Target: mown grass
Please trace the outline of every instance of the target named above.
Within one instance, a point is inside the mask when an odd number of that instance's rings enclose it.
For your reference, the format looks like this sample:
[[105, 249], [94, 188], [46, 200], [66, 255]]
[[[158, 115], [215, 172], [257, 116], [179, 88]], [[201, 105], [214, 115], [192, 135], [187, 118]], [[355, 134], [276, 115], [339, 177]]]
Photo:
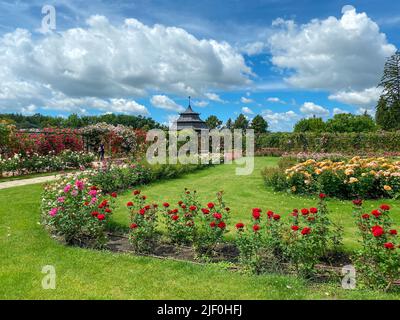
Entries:
[[[49, 236], [39, 223], [41, 185], [36, 185], [0, 190], [0, 298], [5, 299], [399, 299], [400, 295], [361, 290], [343, 290], [339, 283], [314, 284], [292, 276], [272, 275], [253, 276], [226, 270], [223, 265], [211, 265], [203, 266], [182, 262], [165, 261], [149, 258], [69, 247], [57, 243]], [[185, 187], [196, 188], [201, 194], [204, 200], [208, 200], [212, 194], [221, 189], [226, 190], [226, 200], [233, 211], [233, 222], [239, 219], [247, 219], [248, 211], [255, 205], [281, 212], [290, 211], [295, 203], [299, 206], [314, 204], [313, 200], [277, 194], [265, 189], [258, 170], [265, 165], [274, 165], [276, 159], [266, 158], [257, 158], [254, 176], [236, 177], [232, 167], [220, 166], [195, 173], [179, 179], [157, 183], [142, 189], [153, 201], [178, 200], [181, 189]], [[41, 285], [42, 275], [41, 270], [44, 265], [54, 265], [56, 269], [57, 285], [56, 290], [44, 290]], [[341, 218], [346, 224], [346, 229], [351, 227], [349, 204], [331, 200], [329, 205], [333, 210], [336, 219]], [[115, 223], [127, 225], [128, 221], [124, 208], [119, 208], [114, 217]], [[354, 240], [350, 239], [351, 231], [347, 230], [346, 244], [351, 246]], [[119, 197], [118, 201], [122, 204], [130, 197], [128, 193]]]

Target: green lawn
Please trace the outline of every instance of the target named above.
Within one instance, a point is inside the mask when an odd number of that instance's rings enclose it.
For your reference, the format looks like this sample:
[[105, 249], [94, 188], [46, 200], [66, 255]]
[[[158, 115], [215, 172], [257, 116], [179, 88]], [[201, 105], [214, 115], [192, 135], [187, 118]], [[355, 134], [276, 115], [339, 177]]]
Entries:
[[[313, 284], [294, 277], [273, 275], [253, 276], [225, 270], [222, 265], [201, 266], [183, 262], [162, 261], [155, 259], [68, 247], [64, 247], [52, 240], [39, 224], [39, 216], [41, 185], [36, 185], [0, 190], [0, 298], [5, 299], [364, 299], [399, 299], [400, 295], [358, 290], [350, 291], [341, 289], [340, 283], [320, 284]], [[167, 200], [172, 202], [178, 200], [179, 194], [184, 187], [195, 188], [200, 192], [204, 200], [210, 199], [216, 191], [223, 189], [226, 193], [226, 201], [232, 209], [232, 224], [237, 220], [247, 220], [251, 207], [256, 206], [287, 214], [294, 206], [312, 205], [315, 201], [281, 194], [275, 194], [264, 188], [259, 172], [263, 166], [275, 164], [276, 160], [271, 158], [257, 158], [254, 176], [239, 177], [234, 175], [234, 166], [220, 166], [197, 172], [176, 180], [161, 182], [143, 188], [144, 192], [155, 201]], [[346, 226], [346, 247], [351, 248], [355, 243], [349, 238], [353, 231], [350, 216], [350, 204], [337, 201], [330, 201], [329, 206], [333, 210], [336, 219], [341, 219]], [[57, 290], [45, 290], [41, 288], [42, 267], [46, 265], [54, 265], [57, 273]], [[119, 208], [114, 217], [115, 223], [124, 225], [128, 223], [125, 208]], [[122, 205], [130, 198], [127, 193], [120, 196], [118, 200]], [[393, 214], [398, 215], [399, 211], [395, 209]], [[367, 204], [372, 207], [373, 202]]]

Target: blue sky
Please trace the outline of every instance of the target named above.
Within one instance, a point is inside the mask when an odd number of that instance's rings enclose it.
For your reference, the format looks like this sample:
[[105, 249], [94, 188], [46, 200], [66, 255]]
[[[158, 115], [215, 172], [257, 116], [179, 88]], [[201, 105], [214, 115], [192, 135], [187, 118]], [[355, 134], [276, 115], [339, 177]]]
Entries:
[[[137, 1], [35, 1], [0, 1], [0, 112], [40, 113], [66, 116], [71, 113], [98, 114], [109, 112], [146, 115], [164, 123], [170, 123], [187, 105], [187, 95], [193, 96], [193, 107], [205, 117], [214, 114], [225, 121], [243, 112], [250, 120], [257, 114], [263, 115], [273, 131], [289, 131], [299, 119], [316, 115], [326, 119], [339, 112], [372, 113], [381, 90], [376, 88], [386, 58], [395, 52], [400, 40], [400, 3], [392, 1], [330, 1], [292, 0], [160, 1], [149, 0]], [[42, 7], [47, 4], [55, 7], [56, 30], [42, 30]]]

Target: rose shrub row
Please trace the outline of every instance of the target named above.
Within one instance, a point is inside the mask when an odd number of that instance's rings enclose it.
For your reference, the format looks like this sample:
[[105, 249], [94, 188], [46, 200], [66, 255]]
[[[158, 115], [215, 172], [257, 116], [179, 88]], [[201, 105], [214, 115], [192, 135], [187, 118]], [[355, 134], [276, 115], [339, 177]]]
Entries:
[[322, 192], [330, 196], [345, 199], [349, 199], [359, 197], [366, 199], [383, 198], [392, 198], [397, 196], [400, 191], [400, 161], [389, 160], [383, 157], [377, 158], [368, 158], [354, 157], [347, 161], [341, 161], [335, 162], [330, 160], [320, 161], [319, 162], [312, 159], [297, 164], [285, 170], [272, 168], [263, 171], [264, 180], [268, 186], [272, 186], [275, 191], [286, 191], [297, 194], [306, 194]]
[[16, 154], [9, 158], [2, 158], [0, 155], [0, 177], [2, 173], [6, 173], [14, 175], [32, 173], [47, 172], [85, 167], [89, 165], [96, 158], [92, 153], [76, 152], [68, 150], [65, 150], [57, 155], [51, 152], [47, 155], [32, 154], [28, 153], [24, 155], [20, 154]]

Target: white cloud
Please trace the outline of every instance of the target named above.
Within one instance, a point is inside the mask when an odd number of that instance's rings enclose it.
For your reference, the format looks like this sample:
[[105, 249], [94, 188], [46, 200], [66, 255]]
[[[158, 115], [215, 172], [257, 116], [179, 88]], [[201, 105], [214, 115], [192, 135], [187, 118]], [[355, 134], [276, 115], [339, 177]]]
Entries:
[[201, 100], [203, 101], [194, 101], [193, 104], [194, 106], [201, 107], [205, 107], [209, 105], [209, 102], [207, 101]]
[[151, 97], [150, 101], [153, 106], [157, 108], [179, 112], [184, 112], [185, 108], [178, 104], [168, 97], [164, 95], [155, 95]]
[[243, 57], [238, 51], [227, 43], [213, 40], [198, 39], [183, 29], [161, 25], [147, 26], [134, 19], [126, 19], [122, 25], [113, 25], [104, 16], [92, 16], [87, 21], [87, 26], [82, 28], [73, 28], [43, 36], [32, 36], [27, 30], [19, 29], [0, 37], [0, 111], [11, 106], [17, 111], [32, 104], [38, 107], [48, 106], [48, 101], [57, 96], [63, 95], [69, 98], [126, 99], [139, 96], [147, 96], [149, 92], [161, 92], [169, 94], [192, 95], [202, 96], [211, 90], [226, 90], [250, 84], [251, 69], [247, 66]]
[[369, 109], [375, 107], [378, 100], [382, 92], [382, 88], [373, 87], [360, 91], [340, 91], [334, 94], [329, 95], [329, 99], [338, 101], [344, 103], [353, 105], [362, 106], [369, 108]]
[[312, 102], [306, 102], [300, 107], [300, 111], [304, 114], [308, 116], [329, 116], [330, 113], [329, 110]]
[[360, 91], [377, 85], [383, 69], [384, 63], [387, 57], [395, 53], [396, 49], [394, 45], [388, 43], [385, 34], [381, 33], [377, 24], [364, 13], [357, 13], [353, 7], [346, 7], [341, 18], [329, 17], [323, 20], [315, 19], [306, 24], [299, 26], [293, 21], [278, 19], [273, 24], [278, 30], [268, 39], [272, 55], [272, 63], [279, 68], [290, 70], [289, 76], [285, 80], [292, 86], [301, 88], [324, 89], [334, 93], [338, 91]]
[[255, 113], [249, 108], [247, 107], [242, 107], [242, 109], [241, 109], [244, 114], [248, 114], [251, 115]]
[[286, 103], [279, 98], [277, 97], [270, 97], [266, 99], [268, 100], [266, 101], [273, 103], [279, 103], [284, 104]]
[[339, 114], [349, 113], [349, 112], [339, 108], [335, 108], [334, 107], [333, 112], [334, 115]]
[[244, 53], [250, 56], [252, 56], [260, 54], [266, 51], [266, 45], [265, 43], [260, 41], [255, 41], [257, 42], [252, 42], [245, 45], [241, 50]]
[[243, 97], [241, 97], [241, 102], [246, 104], [254, 102], [253, 101], [253, 100], [249, 98]]
[[212, 93], [205, 93], [205, 95], [209, 100], [217, 102], [224, 102], [224, 100], [222, 100], [218, 94]]
[[267, 110], [263, 110], [261, 114], [266, 121], [267, 121], [269, 125], [269, 129], [273, 131], [287, 131], [294, 127], [295, 122], [301, 118], [297, 113], [291, 110], [290, 111], [278, 113], [268, 109]]

